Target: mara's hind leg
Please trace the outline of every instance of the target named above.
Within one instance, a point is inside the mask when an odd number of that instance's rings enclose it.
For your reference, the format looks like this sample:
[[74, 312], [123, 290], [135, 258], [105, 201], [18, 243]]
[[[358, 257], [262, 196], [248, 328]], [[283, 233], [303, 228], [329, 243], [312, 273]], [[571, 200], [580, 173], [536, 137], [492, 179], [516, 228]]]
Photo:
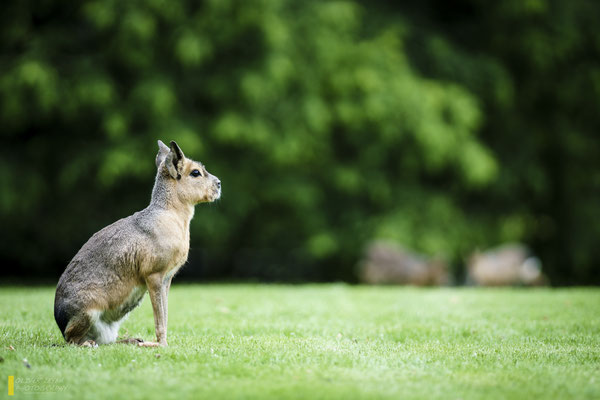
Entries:
[[65, 340], [69, 343], [80, 345], [83, 345], [89, 338], [87, 337], [89, 332], [92, 325], [92, 318], [88, 313], [84, 312], [80, 312], [71, 318], [68, 323], [64, 332]]
[[87, 347], [94, 347], [98, 344], [107, 344], [114, 343], [117, 338], [120, 325], [123, 319], [116, 321], [107, 321], [103, 312], [94, 310], [86, 312], [81, 312], [74, 316], [69, 322], [65, 330], [65, 338], [67, 342]]

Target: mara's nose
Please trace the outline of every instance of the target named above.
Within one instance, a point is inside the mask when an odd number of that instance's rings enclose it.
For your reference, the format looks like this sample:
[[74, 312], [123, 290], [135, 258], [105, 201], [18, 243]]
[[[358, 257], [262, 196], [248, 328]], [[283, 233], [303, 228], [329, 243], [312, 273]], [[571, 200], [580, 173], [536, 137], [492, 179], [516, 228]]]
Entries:
[[216, 186], [219, 188], [221, 188], [221, 182], [218, 178], [216, 181]]

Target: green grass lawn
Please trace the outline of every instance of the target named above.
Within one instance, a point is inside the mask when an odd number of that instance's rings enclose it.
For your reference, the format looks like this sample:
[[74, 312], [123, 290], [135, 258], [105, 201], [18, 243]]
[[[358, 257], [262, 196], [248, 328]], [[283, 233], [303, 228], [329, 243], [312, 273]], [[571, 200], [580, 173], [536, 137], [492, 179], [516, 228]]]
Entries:
[[[7, 398], [8, 376], [15, 376], [15, 398], [100, 399], [269, 398], [334, 399], [371, 398], [416, 399], [596, 399], [600, 398], [600, 289], [498, 289], [425, 289], [382, 287], [357, 287], [342, 285], [273, 286], [265, 285], [181, 285], [173, 284], [169, 302], [169, 348], [152, 349], [119, 344], [87, 349], [65, 345], [52, 316], [54, 289], [49, 287], [31, 288], [0, 287], [0, 398]], [[154, 326], [150, 302], [146, 295], [142, 306], [133, 312], [122, 328], [121, 333], [153, 340]], [[22, 360], [26, 358], [31, 367], [27, 368]]]

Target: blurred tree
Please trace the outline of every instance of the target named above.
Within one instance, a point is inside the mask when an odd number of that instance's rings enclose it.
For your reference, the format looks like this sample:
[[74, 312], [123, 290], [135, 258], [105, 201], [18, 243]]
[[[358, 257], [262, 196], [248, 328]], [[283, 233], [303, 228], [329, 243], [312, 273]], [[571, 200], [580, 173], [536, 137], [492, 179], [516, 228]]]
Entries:
[[600, 129], [600, 31], [596, 28], [600, 15], [600, 4], [581, 0], [566, 2], [546, 0], [525, 1], [511, 0], [489, 4], [474, 0], [464, 0], [452, 3], [430, 0], [414, 6], [385, 5], [385, 18], [392, 23], [398, 16], [415, 22], [411, 34], [407, 36], [410, 58], [417, 70], [433, 79], [456, 82], [479, 98], [485, 119], [480, 130], [483, 141], [493, 151], [501, 165], [497, 181], [478, 196], [470, 199], [463, 197], [470, 210], [477, 206], [483, 214], [496, 216], [499, 221], [500, 240], [513, 240], [517, 238], [531, 244], [544, 261], [544, 267], [554, 283], [600, 283], [600, 249], [594, 244], [600, 233], [600, 141], [597, 136]]
[[[8, 2], [0, 18], [0, 119], [6, 144], [0, 151], [0, 210], [2, 237], [0, 253], [16, 274], [42, 273], [57, 275], [92, 232], [147, 205], [152, 184], [156, 139], [177, 140], [188, 156], [201, 160], [223, 181], [224, 197], [218, 206], [199, 207], [192, 228], [191, 268], [205, 277], [232, 277], [286, 280], [355, 280], [354, 266], [367, 239], [393, 238], [412, 248], [461, 260], [476, 246], [485, 246], [505, 240], [533, 240], [558, 276], [564, 280], [596, 277], [592, 235], [599, 226], [581, 228], [577, 219], [596, 217], [595, 198], [580, 192], [584, 188], [592, 192], [600, 183], [597, 166], [598, 145], [591, 133], [597, 126], [598, 65], [584, 51], [600, 42], [591, 27], [593, 5], [574, 2], [562, 13], [541, 0], [522, 7], [515, 1], [493, 7], [465, 0], [457, 11], [434, 1], [403, 6], [362, 7], [359, 3], [335, 1], [219, 0], [169, 2], [161, 0], [98, 0], [84, 3]], [[581, 74], [568, 75], [569, 62], [581, 56]], [[543, 12], [533, 12], [536, 4], [548, 5]], [[559, 95], [553, 91], [562, 77]], [[564, 269], [577, 265], [579, 273]], [[579, 165], [590, 167], [586, 176]]]

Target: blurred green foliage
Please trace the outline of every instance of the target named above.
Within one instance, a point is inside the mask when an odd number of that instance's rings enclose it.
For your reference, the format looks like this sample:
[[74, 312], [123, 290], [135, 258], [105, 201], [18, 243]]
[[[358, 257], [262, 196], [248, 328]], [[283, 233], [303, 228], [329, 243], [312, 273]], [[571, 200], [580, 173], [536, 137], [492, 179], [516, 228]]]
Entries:
[[424, 253], [444, 255], [459, 265], [471, 251], [507, 241], [523, 241], [534, 246], [554, 283], [600, 283], [596, 238], [600, 237], [600, 148], [598, 139], [600, 99], [600, 32], [597, 28], [600, 4], [583, 1], [506, 1], [490, 4], [475, 0], [408, 2], [397, 5], [383, 1], [204, 0], [194, 1], [137, 0], [133, 1], [100, 0], [84, 2], [8, 1], [0, 18], [0, 119], [4, 140], [0, 161], [1, 257], [12, 268], [8, 273], [57, 275], [90, 235], [104, 226], [147, 205], [155, 171], [156, 139], [176, 140], [188, 156], [202, 161], [223, 181], [224, 197], [216, 206], [198, 206], [192, 234], [191, 270], [203, 277], [252, 278], [279, 280], [355, 280], [355, 265], [367, 240], [387, 237]]

